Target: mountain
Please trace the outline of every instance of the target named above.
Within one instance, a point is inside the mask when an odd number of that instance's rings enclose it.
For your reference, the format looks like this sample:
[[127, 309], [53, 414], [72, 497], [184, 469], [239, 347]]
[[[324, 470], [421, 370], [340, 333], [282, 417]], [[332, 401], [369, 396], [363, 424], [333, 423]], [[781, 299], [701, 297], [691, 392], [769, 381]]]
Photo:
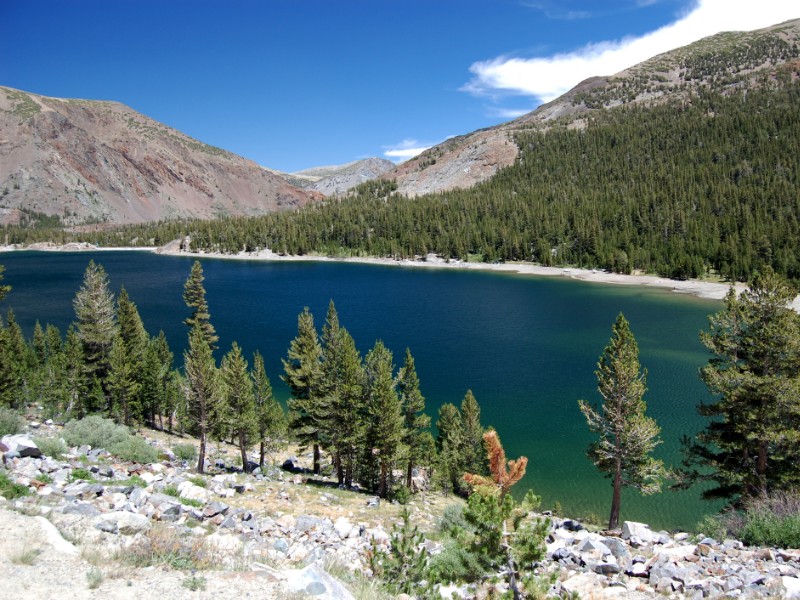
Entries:
[[370, 180], [375, 179], [394, 168], [396, 164], [386, 159], [373, 157], [352, 162], [342, 165], [315, 167], [291, 173], [284, 173], [276, 172], [290, 183], [298, 187], [319, 192], [326, 196], [342, 194], [356, 186]]
[[44, 214], [59, 217], [65, 226], [92, 223], [124, 224], [175, 218], [210, 218], [227, 215], [257, 215], [300, 206], [322, 198], [318, 192], [301, 190], [251, 161], [222, 149], [207, 145], [116, 102], [52, 98], [0, 86], [0, 223], [13, 223], [39, 218]]
[[468, 188], [491, 177], [500, 169], [515, 163], [519, 150], [513, 138], [522, 130], [545, 130], [556, 124], [579, 128], [585, 127], [587, 118], [596, 111], [623, 105], [655, 105], [681, 98], [687, 99], [700, 88], [732, 93], [747, 84], [753, 84], [766, 73], [776, 73], [783, 64], [789, 70], [800, 62], [800, 20], [792, 20], [757, 31], [721, 33], [657, 56], [612, 76], [593, 77], [582, 82], [562, 96], [513, 121], [450, 139], [401, 164], [383, 176], [396, 182], [400, 193], [412, 196], [458, 188]]

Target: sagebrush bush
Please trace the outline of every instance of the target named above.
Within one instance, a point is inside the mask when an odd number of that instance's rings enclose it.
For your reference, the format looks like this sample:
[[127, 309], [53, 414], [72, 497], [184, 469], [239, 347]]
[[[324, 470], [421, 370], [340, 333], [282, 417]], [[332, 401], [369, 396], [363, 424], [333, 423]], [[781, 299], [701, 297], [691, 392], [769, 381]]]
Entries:
[[148, 464], [158, 462], [159, 458], [159, 454], [157, 450], [146, 442], [143, 438], [130, 435], [127, 438], [107, 448], [112, 454], [126, 461]]
[[720, 515], [707, 517], [697, 528], [704, 534], [720, 539], [724, 537], [733, 537], [750, 546], [768, 546], [788, 548], [800, 548], [800, 492], [776, 492], [765, 498], [753, 499], [746, 503], [742, 510], [729, 510]]
[[27, 486], [21, 484], [13, 483], [4, 472], [0, 472], [0, 496], [4, 497], [8, 500], [12, 500], [21, 497], [29, 495], [30, 492]]
[[35, 437], [33, 440], [36, 445], [44, 455], [54, 458], [58, 458], [67, 452], [67, 447], [63, 440], [59, 438]]
[[197, 451], [194, 445], [190, 444], [176, 444], [172, 449], [173, 452], [178, 459], [185, 461], [190, 461], [196, 458]]
[[128, 429], [122, 425], [118, 425], [111, 420], [96, 415], [92, 415], [79, 420], [68, 421], [63, 430], [63, 438], [69, 446], [89, 445], [93, 448], [103, 448], [110, 451], [112, 447], [131, 437]]
[[5, 407], [0, 407], [0, 437], [7, 435], [11, 435], [22, 432], [24, 426], [24, 420], [18, 412], [12, 409]]

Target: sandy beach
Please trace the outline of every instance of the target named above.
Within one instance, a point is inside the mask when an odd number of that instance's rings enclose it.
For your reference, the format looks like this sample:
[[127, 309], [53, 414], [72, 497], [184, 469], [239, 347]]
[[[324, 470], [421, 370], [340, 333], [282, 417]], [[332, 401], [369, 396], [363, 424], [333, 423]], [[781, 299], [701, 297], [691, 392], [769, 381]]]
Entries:
[[[0, 246], [0, 252], [23, 250], [74, 252], [79, 251], [145, 251], [168, 255], [194, 256], [235, 260], [260, 261], [295, 261], [346, 262], [410, 268], [444, 268], [477, 270], [512, 273], [523, 275], [565, 277], [581, 281], [606, 284], [634, 285], [663, 288], [679, 293], [690, 294], [701, 298], [723, 299], [731, 284], [693, 280], [676, 280], [649, 275], [626, 275], [591, 269], [547, 267], [525, 262], [501, 263], [476, 263], [457, 260], [447, 260], [432, 254], [418, 260], [365, 257], [347, 257], [341, 258], [316, 255], [293, 256], [276, 254], [270, 250], [262, 250], [248, 253], [228, 254], [208, 252], [188, 252], [180, 250], [179, 245], [176, 241], [161, 247], [127, 247], [111, 248], [99, 247], [86, 243], [72, 243], [61, 246], [47, 243], [32, 244], [26, 247]], [[792, 303], [795, 309], [800, 308], [800, 296]], [[744, 283], [736, 283], [737, 292], [746, 288]]]

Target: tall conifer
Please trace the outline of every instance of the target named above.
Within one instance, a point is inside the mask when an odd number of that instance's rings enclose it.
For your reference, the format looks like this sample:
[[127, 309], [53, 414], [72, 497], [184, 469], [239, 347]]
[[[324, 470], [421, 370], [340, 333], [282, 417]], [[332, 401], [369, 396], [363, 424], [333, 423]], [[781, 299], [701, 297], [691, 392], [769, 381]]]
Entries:
[[323, 442], [323, 424], [328, 415], [328, 410], [320, 389], [322, 381], [322, 349], [314, 323], [313, 316], [306, 307], [298, 317], [298, 334], [291, 342], [286, 359], [283, 359], [284, 374], [282, 378], [291, 390], [292, 397], [289, 401], [289, 426], [302, 446], [313, 446], [313, 473], [320, 474], [321, 446]]
[[646, 405], [643, 399], [646, 388], [646, 372], [641, 369], [638, 356], [638, 346], [625, 317], [620, 313], [612, 329], [612, 337], [598, 363], [596, 374], [598, 382], [598, 391], [603, 399], [603, 405], [599, 410], [580, 399], [579, 406], [591, 430], [599, 435], [599, 439], [589, 446], [588, 455], [599, 470], [612, 479], [613, 493], [608, 529], [614, 529], [618, 526], [621, 501], [622, 486], [632, 487], [647, 495], [659, 491], [664, 473], [663, 463], [650, 455], [659, 442], [658, 437], [660, 430], [654, 420], [645, 415]]

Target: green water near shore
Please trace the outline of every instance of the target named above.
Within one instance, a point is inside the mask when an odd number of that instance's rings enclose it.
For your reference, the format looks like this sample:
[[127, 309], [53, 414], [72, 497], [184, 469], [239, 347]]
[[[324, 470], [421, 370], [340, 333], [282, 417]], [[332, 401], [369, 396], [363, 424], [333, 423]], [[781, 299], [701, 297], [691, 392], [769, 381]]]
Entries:
[[[606, 520], [611, 496], [610, 482], [599, 475], [584, 455], [590, 436], [576, 402], [581, 398], [598, 403], [594, 370], [619, 311], [626, 316], [639, 343], [641, 363], [648, 369], [648, 411], [661, 425], [663, 442], [656, 454], [672, 466], [680, 463], [679, 437], [699, 431], [704, 425], [694, 406], [711, 398], [696, 373], [708, 358], [697, 334], [707, 326], [707, 316], [721, 308], [721, 303], [649, 288], [594, 284], [553, 277], [539, 277], [448, 269], [418, 269], [330, 262], [246, 262], [206, 259], [203, 263], [211, 313], [224, 351], [236, 339], [248, 355], [260, 349], [277, 393], [284, 399], [289, 394], [279, 379], [282, 358], [296, 332], [296, 315], [307, 305], [321, 328], [329, 299], [335, 300], [341, 321], [353, 335], [363, 353], [380, 337], [400, 361], [407, 346], [414, 354], [429, 412], [434, 418], [442, 402], [460, 403], [467, 389], [472, 389], [482, 408], [482, 421], [498, 429], [509, 457], [529, 456], [528, 474], [519, 487], [530, 487], [542, 497], [545, 509], [558, 500], [567, 514], [580, 516], [591, 512]], [[136, 252], [50, 253], [14, 252], [0, 257], [6, 268], [5, 279], [14, 288], [2, 306], [12, 306], [28, 336], [36, 320], [54, 323], [64, 330], [73, 318], [72, 300], [90, 258], [106, 267], [114, 292], [123, 284], [136, 304], [150, 333], [164, 329], [179, 363], [186, 340], [182, 288], [193, 259]], [[632, 492], [623, 494], [622, 519], [648, 521], [659, 528], [689, 528], [717, 506], [701, 501], [697, 490], [644, 497]]]

